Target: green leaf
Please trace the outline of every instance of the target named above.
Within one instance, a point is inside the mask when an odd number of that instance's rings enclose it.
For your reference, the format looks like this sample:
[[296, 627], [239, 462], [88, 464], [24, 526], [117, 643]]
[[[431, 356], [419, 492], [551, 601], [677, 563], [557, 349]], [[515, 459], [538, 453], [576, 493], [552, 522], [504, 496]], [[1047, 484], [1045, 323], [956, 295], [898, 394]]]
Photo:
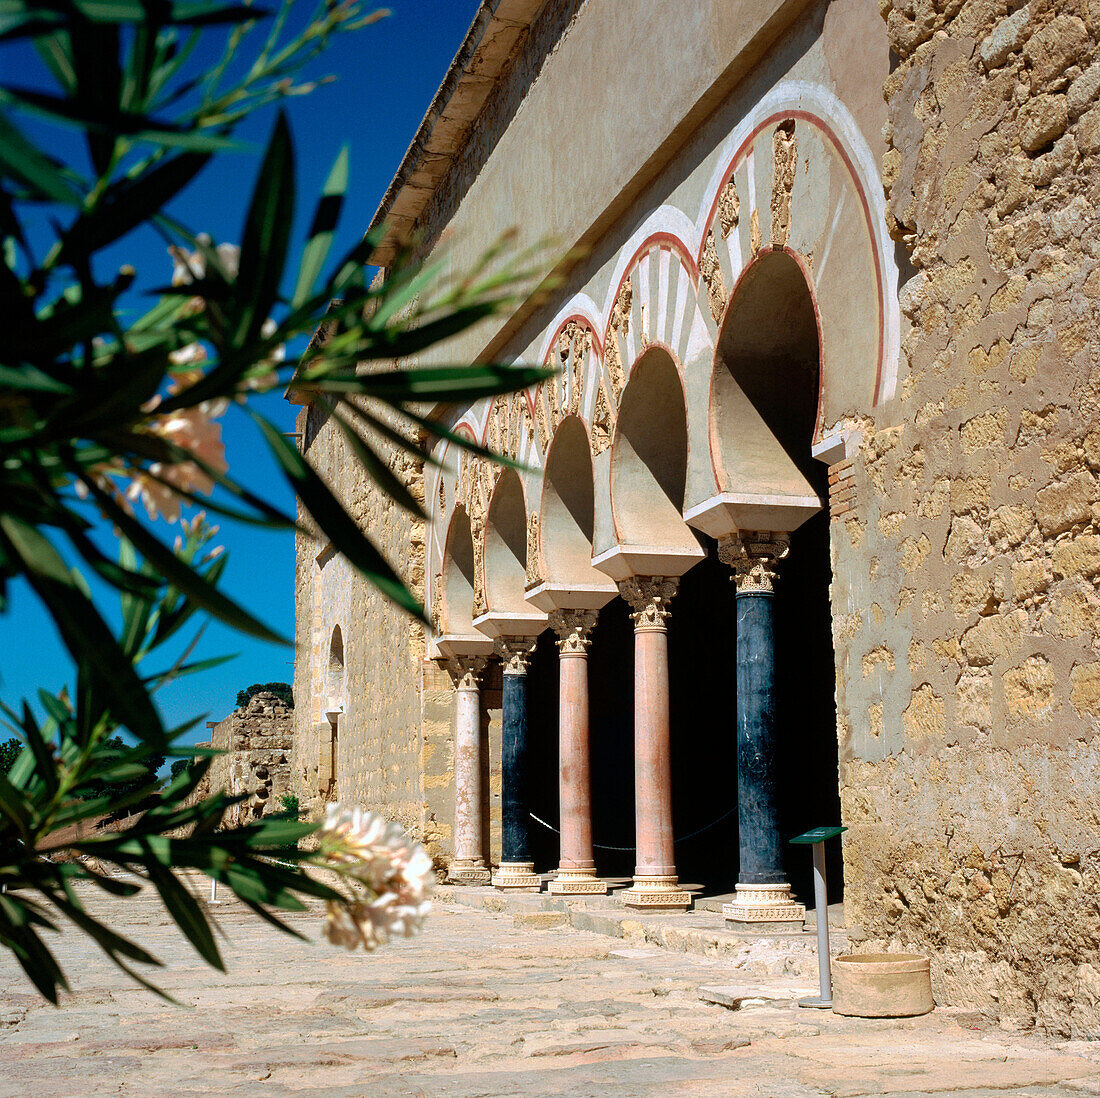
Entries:
[[362, 467], [383, 492], [404, 509], [421, 519], [428, 519], [424, 509], [385, 461], [381, 459], [340, 412], [334, 406], [331, 411], [352, 451]]
[[[321, 824], [282, 820], [269, 820], [250, 825], [243, 837], [245, 846], [251, 850], [258, 851], [292, 846], [301, 839], [317, 831]], [[234, 832], [222, 833], [221, 841], [233, 841]]]
[[18, 107], [55, 122], [65, 124], [82, 132], [105, 136], [120, 135], [129, 137], [135, 141], [145, 141], [159, 146], [188, 149], [199, 152], [212, 152], [237, 148], [237, 143], [229, 138], [163, 123], [152, 117], [120, 111], [112, 115], [100, 115], [94, 106], [24, 88], [0, 87], [0, 105]]
[[73, 262], [82, 260], [140, 226], [183, 191], [210, 160], [210, 153], [185, 152], [168, 158], [138, 177], [123, 179], [108, 189], [92, 210], [82, 214], [63, 237], [58, 262]]
[[132, 663], [123, 651], [88, 596], [76, 582], [76, 575], [66, 572], [62, 578], [58, 562], [64, 566], [52, 545], [37, 531], [9, 515], [2, 515], [0, 522], [0, 548], [7, 547], [24, 565], [28, 581], [51, 614], [68, 649], [79, 666], [85, 666], [95, 674], [97, 684], [110, 699], [114, 716], [140, 739], [164, 740], [164, 728], [148, 694], [137, 675]]
[[0, 385], [5, 389], [16, 391], [51, 393], [58, 395], [70, 395], [73, 391], [70, 386], [51, 377], [29, 363], [18, 367], [11, 367], [0, 365]]
[[36, 774], [44, 783], [47, 791], [52, 798], [58, 788], [58, 775], [50, 746], [43, 735], [27, 702], [23, 700], [22, 727], [27, 744], [35, 758]]
[[162, 863], [156, 854], [150, 851], [145, 867], [167, 910], [185, 936], [204, 960], [219, 971], [226, 971], [208, 922], [199, 903], [182, 885], [168, 866]]
[[0, 113], [0, 176], [8, 175], [30, 188], [34, 196], [52, 200], [61, 204], [79, 207], [82, 203], [82, 198], [70, 184], [70, 173], [54, 160], [38, 150], [4, 115]]
[[467, 366], [441, 366], [358, 374], [325, 373], [323, 366], [305, 372], [301, 380], [321, 391], [345, 392], [370, 397], [390, 403], [419, 402], [466, 402], [527, 388], [555, 375], [553, 368], [476, 364]]
[[285, 265], [295, 203], [293, 146], [285, 112], [280, 110], [258, 177], [243, 230], [237, 285], [240, 296], [240, 311], [236, 319], [236, 329], [231, 335], [233, 345], [239, 347], [259, 337], [261, 328], [275, 304]]
[[334, 545], [363, 576], [396, 604], [428, 625], [423, 608], [382, 555], [360, 529], [305, 459], [274, 425], [249, 409], [250, 414], [260, 427], [272, 453], [313, 519]]
[[304, 250], [297, 283], [291, 302], [292, 308], [299, 308], [310, 295], [328, 256], [336, 226], [338, 222], [348, 184], [349, 170], [348, 145], [343, 145], [325, 182], [309, 231], [309, 240]]
[[214, 615], [237, 630], [273, 643], [284, 644], [289, 642], [224, 595], [199, 572], [184, 562], [123, 508], [90, 477], [77, 473], [79, 477], [102, 509], [134, 546], [156, 570], [181, 592]]

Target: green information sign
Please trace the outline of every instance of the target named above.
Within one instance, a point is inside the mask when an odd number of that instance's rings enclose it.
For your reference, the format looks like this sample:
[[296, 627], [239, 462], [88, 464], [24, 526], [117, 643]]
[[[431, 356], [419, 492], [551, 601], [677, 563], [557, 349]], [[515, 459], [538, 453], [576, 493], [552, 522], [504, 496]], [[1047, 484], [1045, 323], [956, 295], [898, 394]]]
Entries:
[[821, 843], [839, 835], [848, 829], [842, 826], [826, 826], [813, 829], [790, 840], [791, 844], [805, 844], [809, 845]]

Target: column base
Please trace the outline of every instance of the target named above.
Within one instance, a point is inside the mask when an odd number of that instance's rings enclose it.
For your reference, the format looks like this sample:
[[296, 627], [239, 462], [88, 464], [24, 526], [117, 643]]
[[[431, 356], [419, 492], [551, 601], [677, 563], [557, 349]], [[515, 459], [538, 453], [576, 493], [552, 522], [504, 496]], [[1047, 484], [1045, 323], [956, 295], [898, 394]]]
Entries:
[[606, 883], [597, 877], [594, 868], [590, 870], [578, 869], [559, 869], [557, 877], [550, 881], [547, 888], [548, 893], [554, 895], [606, 895], [608, 891]]
[[618, 895], [625, 906], [652, 911], [676, 910], [681, 912], [691, 907], [692, 899], [690, 893], [678, 887], [678, 876], [672, 875], [636, 876], [632, 886]]
[[502, 862], [492, 876], [492, 885], [499, 890], [537, 892], [541, 891], [542, 883], [540, 876], [534, 873], [534, 862]]
[[447, 877], [449, 883], [468, 885], [486, 885], [490, 883], [492, 875], [490, 870], [480, 859], [476, 862], [470, 861], [456, 861], [449, 866]]
[[737, 883], [734, 902], [723, 905], [722, 912], [729, 929], [747, 934], [802, 934], [806, 913], [805, 905], [792, 901], [790, 884], [743, 884]]

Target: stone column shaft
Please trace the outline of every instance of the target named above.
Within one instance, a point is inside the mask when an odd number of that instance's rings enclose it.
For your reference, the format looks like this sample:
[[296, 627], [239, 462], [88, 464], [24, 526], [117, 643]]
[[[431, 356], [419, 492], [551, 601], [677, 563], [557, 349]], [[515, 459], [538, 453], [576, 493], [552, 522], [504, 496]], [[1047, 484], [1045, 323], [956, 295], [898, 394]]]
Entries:
[[754, 533], [720, 541], [720, 558], [733, 567], [736, 590], [736, 643], [738, 806], [740, 867], [734, 902], [722, 906], [728, 925], [752, 932], [800, 932], [806, 907], [793, 901], [783, 865], [783, 848], [778, 819], [776, 787], [774, 592], [778, 563], [788, 553], [789, 541], [786, 534]]
[[535, 642], [529, 638], [507, 637], [497, 641], [497, 648], [504, 664], [502, 699], [502, 848], [501, 863], [493, 876], [493, 885], [499, 889], [513, 891], [540, 891], [541, 879], [535, 872], [529, 849], [529, 820], [527, 750], [527, 673], [529, 657]]
[[587, 650], [597, 618], [596, 611], [558, 610], [551, 615], [550, 624], [558, 635], [560, 683], [559, 714], [559, 794], [560, 858], [558, 875], [547, 887], [552, 894], [605, 894], [608, 886], [596, 877], [592, 840], [590, 768], [589, 759], [589, 710]]
[[653, 910], [670, 909], [684, 910], [690, 905], [690, 895], [678, 886], [674, 849], [670, 754], [670, 718], [667, 619], [670, 613], [668, 605], [677, 588], [678, 580], [664, 577], [635, 577], [620, 584], [621, 595], [630, 603], [635, 627], [635, 760], [636, 864], [633, 886], [621, 894], [625, 905]]
[[482, 802], [483, 798], [480, 751], [481, 723], [479, 677], [485, 665], [484, 657], [454, 659], [448, 666], [456, 691], [455, 751], [455, 855], [449, 870], [449, 879], [457, 883], [476, 884], [489, 883], [490, 874], [485, 865], [482, 847]]

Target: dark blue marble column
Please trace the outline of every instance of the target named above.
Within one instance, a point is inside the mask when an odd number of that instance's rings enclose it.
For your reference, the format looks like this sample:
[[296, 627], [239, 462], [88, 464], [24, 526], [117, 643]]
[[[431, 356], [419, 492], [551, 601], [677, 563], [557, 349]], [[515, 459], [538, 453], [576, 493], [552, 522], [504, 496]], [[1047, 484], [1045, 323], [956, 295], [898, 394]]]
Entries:
[[529, 848], [529, 820], [527, 758], [527, 664], [534, 642], [527, 638], [502, 638], [498, 643], [498, 650], [504, 663], [502, 699], [502, 850], [501, 863], [493, 877], [493, 883], [498, 889], [537, 891], [541, 888], [541, 879], [534, 873]]
[[736, 646], [738, 810], [740, 865], [738, 882], [748, 884], [781, 884], [784, 878], [776, 803], [774, 700], [774, 623], [772, 591], [738, 590], [736, 597]]
[[728, 924], [737, 929], [755, 932], [801, 930], [806, 908], [792, 900], [783, 865], [783, 845], [779, 826], [776, 791], [778, 777], [776, 769], [774, 591], [778, 564], [788, 553], [788, 536], [780, 533], [756, 532], [720, 541], [719, 556], [733, 567], [736, 590], [736, 704], [739, 844], [740, 864], [734, 902], [722, 907]]
[[526, 764], [527, 742], [527, 676], [525, 672], [503, 675], [502, 722], [502, 862], [526, 862], [530, 860], [528, 831], [528, 798]]

